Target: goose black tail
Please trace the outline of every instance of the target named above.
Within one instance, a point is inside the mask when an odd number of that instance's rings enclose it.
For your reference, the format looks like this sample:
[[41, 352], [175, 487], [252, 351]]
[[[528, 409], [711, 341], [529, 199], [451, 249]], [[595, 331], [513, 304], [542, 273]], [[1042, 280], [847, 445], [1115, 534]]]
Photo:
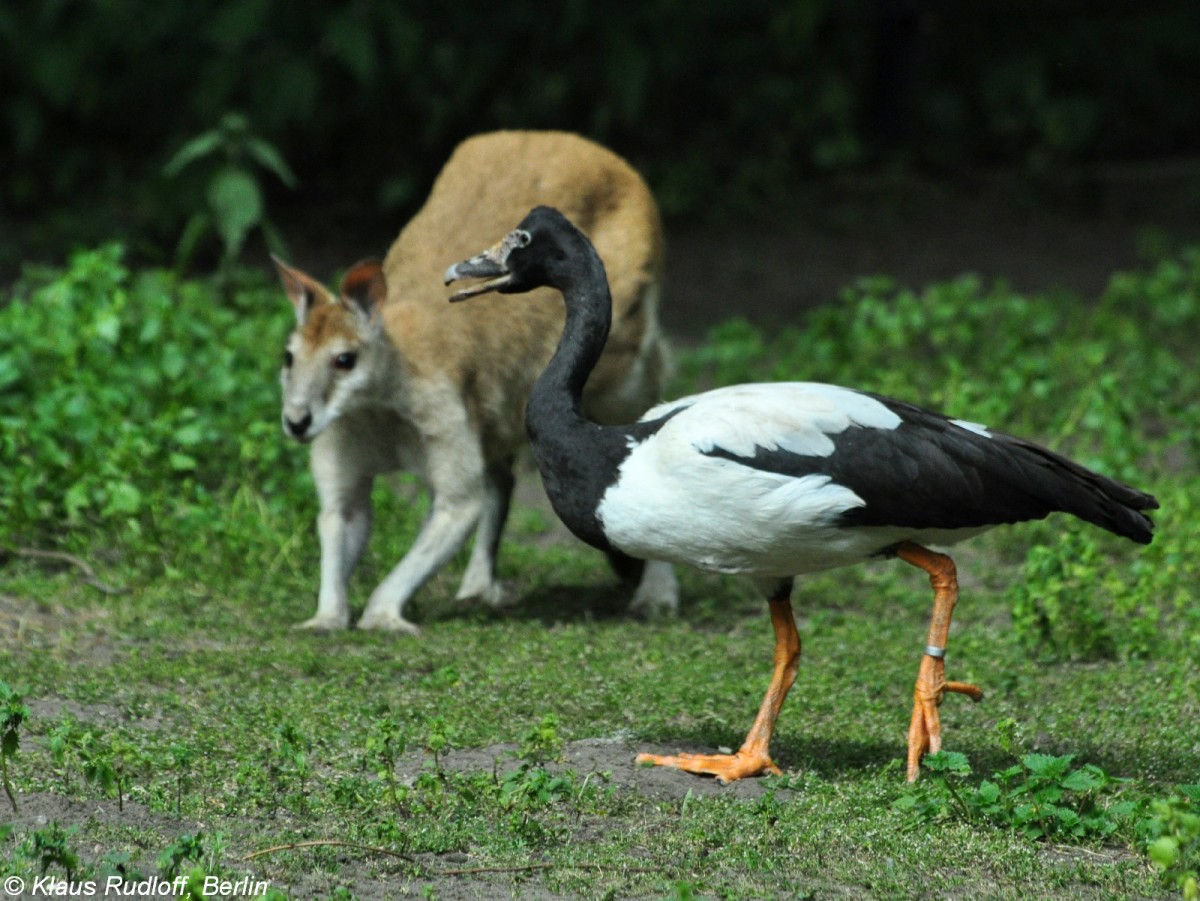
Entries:
[[1090, 470], [1071, 460], [1033, 443], [1009, 436], [1004, 436], [1032, 454], [1043, 477], [1046, 499], [1057, 509], [1071, 514], [1120, 536], [1141, 544], [1149, 544], [1153, 536], [1154, 523], [1145, 511], [1160, 508], [1156, 497]]

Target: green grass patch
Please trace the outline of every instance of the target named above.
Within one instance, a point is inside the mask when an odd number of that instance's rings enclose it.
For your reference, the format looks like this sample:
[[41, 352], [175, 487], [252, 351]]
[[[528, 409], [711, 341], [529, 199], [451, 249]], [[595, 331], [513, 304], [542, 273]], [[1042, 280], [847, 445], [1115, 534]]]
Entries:
[[[422, 638], [294, 632], [316, 594], [315, 499], [304, 450], [283, 441], [278, 425], [277, 355], [291, 315], [273, 287], [250, 281], [228, 295], [160, 271], [128, 272], [112, 247], [78, 254], [64, 270], [29, 272], [0, 313], [0, 774], [0, 854], [17, 877], [179, 879], [198, 898], [207, 878], [268, 880], [277, 898], [557, 894], [592, 898], [927, 897], [931, 885], [947, 897], [1193, 897], [1196, 883], [1200, 721], [1199, 406], [1200, 253], [1184, 253], [1142, 273], [1119, 275], [1094, 305], [1064, 296], [1025, 296], [968, 277], [914, 292], [876, 278], [792, 327], [768, 334], [740, 320], [721, 325], [702, 346], [681, 350], [674, 394], [738, 380], [821, 379], [882, 391], [1044, 442], [1159, 496], [1158, 537], [1145, 550], [1061, 517], [986, 535], [957, 552], [963, 588], [947, 673], [985, 687], [980, 706], [951, 697], [943, 707], [946, 746], [915, 787], [902, 783], [904, 735], [931, 600], [922, 574], [886, 562], [800, 580], [795, 597], [805, 654], [772, 748], [786, 775], [720, 789], [703, 779], [633, 767], [637, 748], [737, 746], [769, 678], [772, 632], [761, 600], [746, 582], [683, 571], [681, 618], [649, 625], [620, 617], [626, 599], [599, 554], [574, 544], [544, 546], [545, 513], [516, 509], [500, 562], [517, 604], [501, 613], [463, 607], [452, 599], [464, 559], [436, 578], [412, 605]], [[410, 543], [427, 508], [414, 482], [401, 480], [400, 491], [376, 490], [377, 533], [354, 582], [358, 604]]]

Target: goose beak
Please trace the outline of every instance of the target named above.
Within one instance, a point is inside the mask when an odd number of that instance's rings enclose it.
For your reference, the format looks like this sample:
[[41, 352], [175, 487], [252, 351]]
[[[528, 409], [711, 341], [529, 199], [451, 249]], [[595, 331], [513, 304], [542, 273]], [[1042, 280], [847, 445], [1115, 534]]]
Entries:
[[478, 295], [504, 289], [512, 284], [515, 276], [509, 269], [508, 256], [514, 248], [529, 244], [529, 234], [516, 229], [490, 248], [468, 259], [449, 266], [444, 275], [444, 283], [448, 285], [461, 279], [483, 278], [488, 280], [462, 288], [450, 296], [450, 302], [459, 302]]

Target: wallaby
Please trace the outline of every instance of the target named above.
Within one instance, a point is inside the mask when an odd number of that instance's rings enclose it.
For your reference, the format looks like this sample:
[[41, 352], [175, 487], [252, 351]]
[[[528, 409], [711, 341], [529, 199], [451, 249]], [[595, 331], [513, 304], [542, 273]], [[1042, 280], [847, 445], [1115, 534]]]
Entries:
[[[602, 360], [588, 382], [584, 405], [595, 419], [612, 423], [633, 421], [660, 397], [666, 352], [657, 317], [664, 243], [657, 206], [645, 182], [622, 158], [592, 142], [568, 133], [511, 131], [477, 135], [458, 146], [435, 181], [427, 201], [396, 239], [382, 265], [368, 260], [349, 269], [336, 296], [306, 274], [275, 259], [284, 288], [295, 310], [297, 326], [287, 340], [282, 375], [284, 432], [300, 442], [311, 442], [311, 464], [319, 498], [320, 583], [316, 615], [300, 625], [318, 630], [349, 627], [348, 580], [368, 541], [372, 513], [370, 497], [375, 476], [401, 469], [419, 474], [431, 493], [431, 511], [411, 548], [371, 595], [358, 627], [417, 633], [403, 614], [407, 601], [475, 533], [474, 545], [457, 596], [499, 604], [504, 596], [496, 575], [496, 555], [514, 484], [514, 456], [525, 442], [524, 409], [534, 380], [548, 362], [563, 327], [562, 303], [546, 289], [507, 307], [450, 305], [441, 277], [447, 263], [475, 252], [536, 204], [556, 205], [589, 235], [606, 266], [613, 293], [613, 329]], [[629, 610], [645, 617], [675, 612], [678, 588], [670, 565], [612, 558], [614, 570], [636, 586]]]

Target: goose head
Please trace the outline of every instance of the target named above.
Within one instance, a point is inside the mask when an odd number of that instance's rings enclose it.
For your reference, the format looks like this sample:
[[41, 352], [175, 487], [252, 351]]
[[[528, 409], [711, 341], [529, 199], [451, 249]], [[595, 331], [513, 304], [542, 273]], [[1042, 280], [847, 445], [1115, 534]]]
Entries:
[[444, 275], [445, 284], [466, 279], [485, 279], [462, 288], [449, 297], [452, 303], [487, 293], [525, 293], [546, 285], [561, 289], [584, 274], [582, 268], [593, 262], [603, 268], [588, 240], [562, 213], [552, 207], [540, 206], [530, 211], [518, 226], [493, 246], [472, 257], [449, 266]]

